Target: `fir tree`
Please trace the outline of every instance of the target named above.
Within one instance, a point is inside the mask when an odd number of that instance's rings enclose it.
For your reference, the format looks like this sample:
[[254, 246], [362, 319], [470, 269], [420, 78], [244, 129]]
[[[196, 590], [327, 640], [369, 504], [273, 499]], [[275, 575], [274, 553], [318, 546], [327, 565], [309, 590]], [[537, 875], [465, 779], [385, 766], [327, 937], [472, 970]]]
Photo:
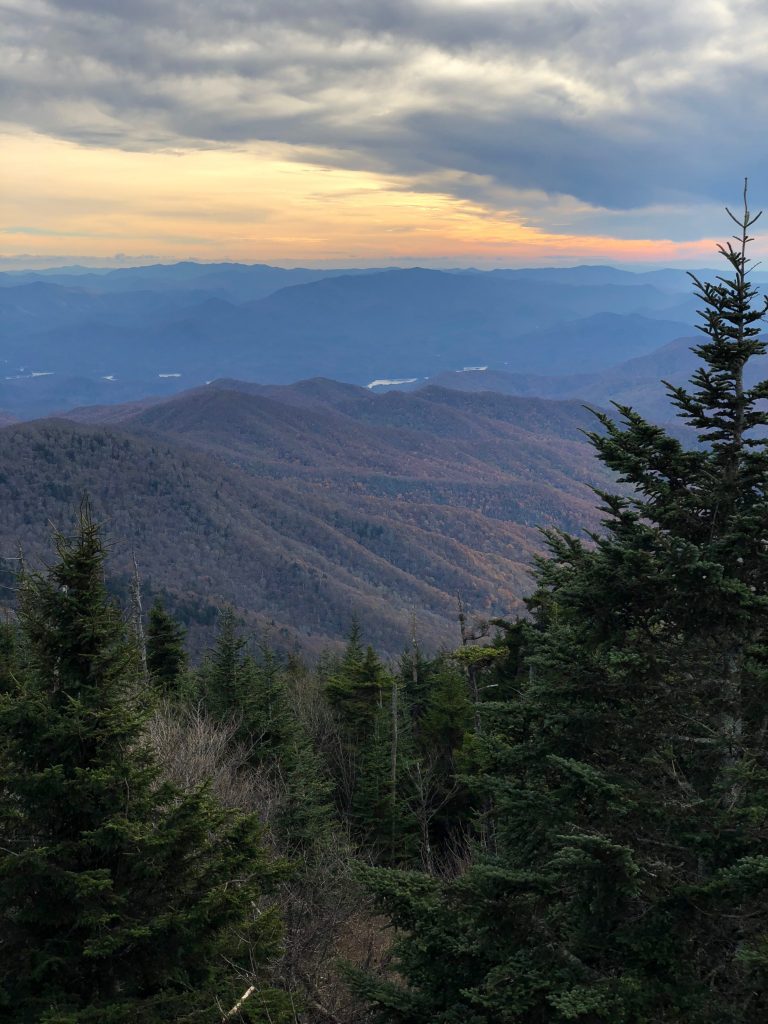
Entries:
[[275, 757], [291, 745], [296, 736], [298, 724], [290, 702], [283, 669], [274, 651], [266, 640], [262, 639], [258, 647], [258, 660], [254, 659], [253, 667], [244, 696], [245, 714], [252, 740], [257, 744], [259, 758], [263, 760], [271, 754]]
[[340, 760], [344, 771], [337, 787], [337, 800], [341, 813], [357, 843], [367, 851], [367, 855], [382, 863], [405, 863], [416, 853], [416, 823], [408, 802], [408, 777], [412, 754], [412, 731], [409, 705], [404, 699], [407, 691], [400, 681], [387, 671], [371, 646], [363, 648], [358, 625], [354, 623], [343, 657], [326, 684], [326, 697], [336, 716], [341, 748]]
[[239, 632], [236, 615], [231, 608], [225, 608], [220, 614], [215, 645], [202, 667], [199, 675], [206, 706], [213, 716], [220, 719], [239, 713], [243, 694], [248, 685], [246, 677], [251, 669], [248, 658], [246, 641]]
[[284, 672], [274, 652], [264, 639], [259, 646], [258, 660], [248, 652], [246, 639], [240, 635], [234, 613], [229, 609], [223, 613], [215, 647], [201, 673], [201, 684], [209, 711], [217, 718], [232, 718], [237, 724], [236, 738], [248, 751], [249, 764], [263, 768], [276, 784], [281, 796], [270, 826], [283, 851], [289, 855], [310, 858], [329, 837], [333, 827], [332, 786], [320, 758], [316, 754], [291, 705]]
[[430, 661], [422, 659], [418, 662], [418, 687], [414, 686], [413, 662], [409, 659], [403, 662], [403, 694], [421, 691], [416, 704], [409, 704], [408, 709], [412, 718], [411, 731], [412, 746], [407, 767], [407, 785], [400, 788], [418, 823], [422, 863], [429, 872], [453, 857], [463, 845], [470, 813], [467, 790], [457, 777], [457, 769], [465, 763], [465, 741], [470, 737], [473, 717], [466, 679], [451, 657], [441, 655]]
[[[121, 618], [108, 599], [104, 581], [104, 555], [99, 533], [85, 506], [75, 541], [57, 538], [59, 561], [46, 575], [26, 575], [22, 584], [20, 616], [26, 657], [17, 685], [0, 700], [0, 1016], [17, 1024], [146, 1024], [218, 1020], [247, 987], [237, 976], [237, 965], [262, 971], [276, 951], [279, 930], [272, 910], [255, 917], [252, 907], [274, 874], [264, 858], [255, 817], [224, 812], [201, 790], [186, 797], [163, 783], [142, 739], [145, 701], [132, 699], [137, 654]], [[282, 997], [262, 987], [244, 1007], [243, 1020], [282, 1019]]]
[[355, 622], [350, 633], [344, 654], [338, 667], [327, 683], [326, 692], [329, 703], [335, 709], [352, 745], [370, 734], [375, 718], [387, 695], [385, 691], [388, 681], [384, 668], [370, 644], [364, 649], [361, 643], [359, 625]]
[[404, 800], [406, 789], [403, 783], [410, 757], [406, 726], [401, 711], [391, 699], [392, 693], [397, 694], [397, 682], [389, 677], [386, 681], [389, 700], [375, 705], [368, 720], [370, 730], [360, 737], [355, 750], [356, 776], [349, 817], [349, 821], [353, 835], [366, 851], [380, 863], [406, 863], [412, 853], [410, 839], [413, 832], [413, 823]]
[[765, 353], [758, 326], [766, 308], [747, 278], [750, 216], [746, 197], [736, 242], [719, 248], [731, 271], [711, 284], [694, 281], [703, 306], [701, 365], [688, 389], [669, 389], [683, 417], [698, 433], [700, 445], [691, 449], [621, 405], [622, 426], [601, 415], [603, 431], [591, 435], [599, 456], [629, 486], [624, 495], [602, 494], [605, 531], [588, 545], [566, 535], [550, 533], [551, 559], [541, 562], [523, 649], [527, 671], [515, 670], [517, 695], [485, 707], [474, 785], [490, 806], [489, 847], [464, 876], [447, 884], [386, 871], [371, 879], [382, 904], [405, 934], [398, 948], [404, 987], [359, 981], [387, 1020], [408, 1024], [565, 1024], [748, 1024], [768, 1017], [768, 594], [768, 452], [766, 441], [768, 383], [746, 387], [744, 368], [751, 357]]
[[253, 660], [241, 704], [243, 723], [248, 732], [252, 761], [269, 768], [281, 784], [282, 796], [272, 828], [282, 848], [291, 856], [301, 856], [305, 867], [330, 839], [335, 825], [332, 804], [332, 785], [324, 766], [315, 752], [291, 702], [286, 681], [286, 673], [266, 639], [259, 644], [259, 658]]
[[165, 695], [170, 696], [178, 695], [182, 679], [187, 667], [187, 657], [185, 649], [185, 630], [166, 610], [161, 599], [157, 597], [150, 610], [146, 636], [147, 667], [151, 678]]
[[20, 669], [21, 656], [20, 645], [21, 640], [16, 622], [0, 622], [0, 693], [7, 692], [15, 687]]

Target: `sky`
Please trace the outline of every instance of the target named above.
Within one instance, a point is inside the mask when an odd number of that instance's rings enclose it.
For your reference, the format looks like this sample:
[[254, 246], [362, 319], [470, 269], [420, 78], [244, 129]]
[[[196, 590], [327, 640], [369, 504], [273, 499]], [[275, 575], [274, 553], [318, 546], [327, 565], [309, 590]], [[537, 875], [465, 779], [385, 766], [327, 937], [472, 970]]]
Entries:
[[[723, 205], [739, 207], [743, 178], [750, 177], [750, 206], [768, 203], [768, 4], [757, 0], [0, 0], [0, 269], [76, 262], [109, 265], [196, 259], [311, 265], [508, 266], [587, 263], [703, 266], [711, 263], [716, 239], [729, 233]], [[755, 251], [768, 255], [768, 235], [759, 235]]]

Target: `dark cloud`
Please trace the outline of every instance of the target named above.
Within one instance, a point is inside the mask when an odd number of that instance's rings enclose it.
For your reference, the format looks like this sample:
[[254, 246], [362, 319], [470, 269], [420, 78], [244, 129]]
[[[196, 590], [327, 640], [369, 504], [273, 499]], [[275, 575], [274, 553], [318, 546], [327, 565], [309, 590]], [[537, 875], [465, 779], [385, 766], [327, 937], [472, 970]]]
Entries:
[[81, 142], [135, 149], [244, 144], [257, 140], [280, 141], [328, 162], [412, 177], [417, 188], [433, 186], [535, 218], [542, 207], [525, 194], [573, 197], [574, 203], [613, 210], [717, 201], [732, 195], [743, 175], [761, 173], [768, 149], [762, 128], [768, 102], [768, 15], [761, 0], [707, 0], [678, 4], [663, 0], [205, 0], [1, 0], [0, 85], [4, 121]]

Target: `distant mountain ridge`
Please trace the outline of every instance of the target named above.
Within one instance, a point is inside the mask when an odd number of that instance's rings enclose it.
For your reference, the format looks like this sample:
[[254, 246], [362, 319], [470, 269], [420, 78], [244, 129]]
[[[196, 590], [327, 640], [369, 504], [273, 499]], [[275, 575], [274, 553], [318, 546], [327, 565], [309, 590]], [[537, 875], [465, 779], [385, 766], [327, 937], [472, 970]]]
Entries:
[[637, 357], [688, 332], [696, 312], [687, 277], [676, 271], [636, 274], [607, 267], [545, 268], [486, 272], [413, 269], [327, 270], [288, 270], [262, 265], [188, 263], [85, 273], [0, 273], [0, 408], [27, 419], [83, 404], [109, 404], [182, 390], [225, 376], [284, 384], [319, 375], [363, 385], [378, 378], [426, 377], [473, 364], [525, 373], [600, 372], [631, 357]]
[[[401, 387], [402, 390], [414, 391], [433, 386], [468, 392], [492, 392], [501, 394], [567, 400], [577, 399], [605, 408], [614, 403], [631, 406], [651, 421], [665, 423], [673, 418], [675, 411], [669, 400], [663, 380], [675, 386], [685, 386], [701, 362], [691, 349], [700, 341], [694, 335], [677, 339], [645, 355], [631, 359], [599, 372], [556, 375], [514, 373], [504, 370], [469, 370], [439, 374], [428, 380]], [[747, 368], [746, 383], [750, 386], [768, 378], [768, 355], [752, 358]]]

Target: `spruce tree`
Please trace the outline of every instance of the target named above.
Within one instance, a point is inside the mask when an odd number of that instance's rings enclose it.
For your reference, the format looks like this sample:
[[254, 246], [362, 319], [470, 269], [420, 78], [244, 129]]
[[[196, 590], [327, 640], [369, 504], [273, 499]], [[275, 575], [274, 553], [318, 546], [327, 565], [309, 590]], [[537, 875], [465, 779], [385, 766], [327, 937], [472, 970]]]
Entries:
[[222, 719], [239, 713], [244, 690], [248, 688], [248, 679], [252, 666], [248, 656], [246, 639], [240, 634], [235, 613], [232, 608], [225, 608], [220, 615], [216, 640], [213, 648], [201, 667], [199, 674], [201, 688], [207, 708], [214, 717]]
[[[59, 560], [47, 573], [23, 578], [20, 611], [24, 656], [18, 680], [0, 702], [0, 1019], [26, 1024], [150, 1024], [218, 1020], [248, 987], [237, 970], [263, 972], [277, 949], [278, 927], [272, 910], [257, 915], [253, 909], [274, 876], [260, 845], [255, 817], [223, 811], [201, 790], [185, 796], [163, 782], [143, 740], [146, 700], [134, 693], [137, 654], [122, 619], [108, 599], [104, 578], [104, 552], [98, 529], [85, 506], [74, 541], [57, 538]], [[240, 1020], [282, 1020], [282, 997], [255, 980], [258, 989], [247, 1002]]]
[[178, 695], [181, 685], [181, 681], [187, 667], [187, 657], [185, 649], [185, 630], [167, 611], [159, 596], [152, 605], [149, 615], [146, 636], [147, 667], [151, 678], [163, 694], [170, 697]]
[[253, 668], [244, 697], [252, 740], [258, 747], [258, 757], [263, 760], [269, 758], [270, 752], [277, 757], [292, 744], [298, 730], [298, 723], [288, 695], [284, 671], [277, 656], [265, 638], [258, 644], [258, 657], [253, 660]]
[[201, 672], [201, 686], [208, 709], [216, 718], [233, 720], [237, 725], [236, 738], [247, 749], [250, 765], [266, 769], [282, 795], [271, 822], [271, 829], [283, 852], [310, 860], [328, 838], [333, 828], [332, 785], [302, 726], [290, 701], [283, 669], [266, 639], [260, 643], [258, 660], [247, 649], [247, 640], [240, 634], [234, 612], [226, 610], [222, 616], [216, 644]]
[[321, 760], [315, 752], [291, 702], [284, 669], [267, 640], [263, 638], [258, 646], [258, 659], [251, 659], [242, 692], [240, 713], [250, 749], [252, 763], [267, 767], [280, 782], [282, 797], [275, 814], [272, 829], [283, 850], [291, 857], [300, 857], [305, 866], [322, 850], [331, 837], [335, 824], [332, 803], [332, 784]]
[[21, 661], [20, 638], [19, 631], [16, 623], [8, 621], [0, 622], [0, 693], [7, 692], [15, 687]]
[[355, 621], [350, 632], [344, 654], [336, 670], [327, 682], [326, 693], [329, 703], [337, 713], [349, 743], [353, 747], [370, 734], [375, 717], [385, 698], [384, 691], [388, 682], [382, 665], [371, 645], [363, 649], [359, 625]]
[[625, 406], [618, 406], [622, 424], [600, 414], [602, 429], [590, 435], [599, 456], [628, 487], [621, 495], [601, 494], [605, 530], [588, 544], [563, 534], [549, 533], [550, 559], [541, 562], [518, 667], [509, 699], [485, 705], [473, 784], [489, 810], [486, 848], [462, 877], [445, 883], [393, 872], [374, 873], [371, 884], [402, 933], [398, 967], [404, 986], [357, 979], [386, 1020], [403, 1024], [662, 1024], [748, 1024], [768, 1018], [768, 454], [766, 440], [768, 383], [745, 386], [747, 360], [766, 351], [758, 328], [766, 306], [748, 280], [749, 213], [746, 194], [736, 242], [719, 247], [730, 271], [710, 284], [693, 279], [702, 304], [704, 340], [694, 350], [703, 361], [687, 389], [668, 389], [685, 422], [697, 431], [699, 443], [690, 449]]
[[[466, 788], [457, 777], [458, 766], [465, 761], [465, 741], [471, 736], [472, 710], [466, 679], [451, 656], [442, 654], [430, 660], [421, 656], [415, 647], [402, 659], [400, 672], [401, 702], [406, 718], [403, 734], [403, 776], [398, 789], [418, 825], [420, 858], [426, 870], [434, 871], [455, 857], [462, 845], [467, 828], [469, 811]], [[407, 860], [402, 856], [392, 859], [404, 864]]]

